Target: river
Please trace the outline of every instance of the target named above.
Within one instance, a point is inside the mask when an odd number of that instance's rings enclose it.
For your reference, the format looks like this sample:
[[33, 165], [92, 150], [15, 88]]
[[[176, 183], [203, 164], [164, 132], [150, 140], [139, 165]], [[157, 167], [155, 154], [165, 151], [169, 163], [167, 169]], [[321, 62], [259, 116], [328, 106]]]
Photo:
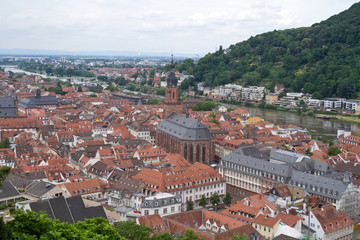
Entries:
[[321, 136], [332, 139], [336, 139], [337, 130], [340, 124], [344, 126], [349, 126], [351, 130], [353, 135], [360, 136], [360, 123], [350, 122], [342, 120], [336, 119], [322, 120], [311, 116], [301, 115], [297, 113], [288, 112], [284, 111], [279, 111], [267, 109], [262, 109], [254, 107], [237, 106], [237, 107], [245, 109], [249, 111], [252, 115], [261, 117], [266, 120], [275, 124], [292, 124], [302, 128], [305, 128], [312, 133], [317, 136]]

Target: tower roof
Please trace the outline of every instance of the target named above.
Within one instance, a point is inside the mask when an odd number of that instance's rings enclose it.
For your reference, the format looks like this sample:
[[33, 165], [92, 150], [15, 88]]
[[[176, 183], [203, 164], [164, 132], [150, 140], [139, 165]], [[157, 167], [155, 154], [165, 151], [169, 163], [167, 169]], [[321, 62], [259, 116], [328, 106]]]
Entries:
[[177, 87], [178, 80], [175, 75], [174, 71], [174, 67], [173, 56], [172, 54], [171, 58], [170, 71], [167, 77], [167, 87]]

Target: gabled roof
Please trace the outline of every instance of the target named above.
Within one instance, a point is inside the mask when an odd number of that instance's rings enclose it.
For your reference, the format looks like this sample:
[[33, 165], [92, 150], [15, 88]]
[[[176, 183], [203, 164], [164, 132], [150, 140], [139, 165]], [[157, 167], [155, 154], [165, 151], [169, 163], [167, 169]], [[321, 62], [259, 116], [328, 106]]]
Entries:
[[0, 199], [13, 197], [18, 196], [20, 196], [20, 194], [16, 189], [13, 184], [9, 181], [4, 181], [3, 183], [2, 181], [2, 186], [0, 188]]
[[319, 222], [324, 231], [325, 232], [329, 232], [337, 230], [345, 227], [350, 225], [354, 223], [347, 214], [346, 214], [340, 210], [336, 210], [335, 206], [329, 204], [319, 209], [315, 209], [311, 210], [311, 211], [314, 216]]
[[28, 187], [28, 191], [27, 189], [26, 193], [40, 197], [42, 196], [57, 186], [48, 182], [40, 181], [33, 181]]
[[79, 221], [83, 221], [88, 218], [100, 217], [107, 218], [104, 210], [102, 206], [90, 207], [86, 207], [81, 196], [78, 196], [69, 198], [65, 198], [62, 196], [58, 198], [40, 200], [34, 203], [30, 203], [30, 207], [32, 211], [38, 212], [43, 211], [47, 213], [50, 218], [54, 219], [58, 219], [62, 222], [74, 223]]

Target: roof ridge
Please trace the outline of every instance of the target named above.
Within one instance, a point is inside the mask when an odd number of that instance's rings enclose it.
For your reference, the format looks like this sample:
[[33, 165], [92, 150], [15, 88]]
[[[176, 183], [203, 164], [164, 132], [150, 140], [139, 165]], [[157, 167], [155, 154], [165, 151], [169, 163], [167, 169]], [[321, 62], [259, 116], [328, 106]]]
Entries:
[[49, 205], [53, 216], [54, 216], [55, 219], [57, 219], [57, 218], [54, 212], [50, 202], [50, 199], [47, 199]]
[[67, 202], [66, 198], [64, 198], [64, 200], [69, 211], [71, 217], [73, 221], [74, 224], [75, 222], [75, 221], [73, 217], [72, 211], [71, 211]]

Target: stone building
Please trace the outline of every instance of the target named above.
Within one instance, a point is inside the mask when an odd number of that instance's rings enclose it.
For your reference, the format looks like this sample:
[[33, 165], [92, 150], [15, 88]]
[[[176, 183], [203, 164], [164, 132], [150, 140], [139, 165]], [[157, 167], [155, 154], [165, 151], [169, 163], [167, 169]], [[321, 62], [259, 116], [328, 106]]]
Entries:
[[59, 103], [56, 96], [41, 96], [41, 91], [42, 90], [38, 89], [36, 91], [36, 95], [31, 97], [26, 97], [22, 99], [21, 99], [18, 105], [18, 111], [24, 114], [26, 114], [32, 109], [36, 109], [40, 108], [45, 109], [52, 110], [56, 109], [59, 104]]
[[242, 197], [254, 193], [260, 193], [269, 191], [275, 186], [281, 184], [286, 184], [291, 190], [297, 188], [304, 191], [304, 195], [314, 195], [329, 203], [333, 204], [338, 210], [342, 210], [354, 220], [359, 219], [359, 197], [358, 190], [352, 182], [349, 173], [338, 173], [327, 163], [311, 159], [307, 156], [287, 151], [276, 149], [259, 149], [254, 146], [244, 146], [229, 154], [222, 158], [219, 164], [219, 174], [224, 177], [227, 182], [228, 190], [234, 194]]
[[157, 126], [156, 145], [163, 147], [166, 151], [180, 154], [191, 163], [197, 162], [208, 163], [213, 161], [214, 157], [214, 146], [213, 137], [209, 129], [196, 119], [176, 113], [172, 113], [168, 118], [164, 120]]

